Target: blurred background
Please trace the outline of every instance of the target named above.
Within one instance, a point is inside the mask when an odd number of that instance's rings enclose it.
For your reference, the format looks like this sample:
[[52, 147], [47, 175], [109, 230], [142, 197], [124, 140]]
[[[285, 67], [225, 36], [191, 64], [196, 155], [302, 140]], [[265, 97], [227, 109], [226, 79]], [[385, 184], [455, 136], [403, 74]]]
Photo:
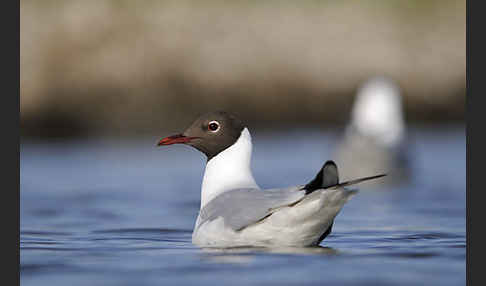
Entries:
[[[466, 80], [466, 0], [263, 1], [170, 1], [86, 0], [80, 1], [20, 0], [20, 269], [21, 285], [156, 285], [165, 284], [230, 285], [295, 285], [327, 283], [337, 285], [465, 285], [466, 226], [466, 148], [465, 125]], [[387, 172], [386, 179], [356, 186], [362, 191], [346, 204], [336, 219], [331, 234], [317, 248], [276, 250], [247, 249], [209, 253], [191, 244], [191, 234], [200, 206], [200, 190], [206, 157], [185, 145], [155, 148], [159, 138], [183, 131], [200, 114], [217, 109], [235, 113], [247, 123], [253, 138], [253, 168], [255, 179], [263, 189], [308, 183], [327, 159], [336, 160], [342, 181]]]
[[114, 136], [161, 133], [186, 127], [199, 114], [217, 109], [230, 110], [244, 118], [252, 128], [281, 128], [306, 125], [321, 128], [340, 126], [346, 122], [358, 87], [371, 76], [382, 75], [392, 78], [402, 88], [404, 109], [407, 122], [440, 124], [464, 121], [466, 53], [465, 49], [466, 17], [465, 0], [355, 1], [137, 1], [43, 1], [21, 0], [20, 5], [20, 72], [21, 132], [23, 137]]

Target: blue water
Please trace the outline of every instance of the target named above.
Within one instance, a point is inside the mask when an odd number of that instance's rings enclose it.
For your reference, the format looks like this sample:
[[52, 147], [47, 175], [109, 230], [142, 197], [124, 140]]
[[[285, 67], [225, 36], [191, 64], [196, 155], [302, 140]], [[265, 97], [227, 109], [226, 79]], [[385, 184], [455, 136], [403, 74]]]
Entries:
[[[201, 154], [186, 146], [179, 145], [163, 148], [154, 147], [159, 135], [149, 138], [84, 140], [61, 142], [25, 142], [21, 143], [20, 196], [20, 276], [22, 285], [224, 285], [310, 285], [465, 285], [466, 265], [466, 148], [464, 127], [432, 127], [411, 129], [411, 160], [413, 175], [408, 183], [379, 191], [361, 190], [343, 209], [336, 218], [332, 234], [321, 243], [321, 247], [276, 249], [250, 248], [203, 250], [191, 244], [191, 234], [199, 206], [200, 187], [205, 161]], [[316, 130], [295, 130], [288, 132], [254, 132], [253, 168], [257, 182], [264, 188], [303, 184], [312, 178], [325, 160], [332, 158], [338, 139], [335, 133]]]

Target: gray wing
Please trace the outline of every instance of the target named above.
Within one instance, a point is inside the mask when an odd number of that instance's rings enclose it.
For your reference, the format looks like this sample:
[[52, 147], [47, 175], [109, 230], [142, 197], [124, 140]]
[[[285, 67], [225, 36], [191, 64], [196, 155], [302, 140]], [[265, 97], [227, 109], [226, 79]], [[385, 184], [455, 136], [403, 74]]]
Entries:
[[[224, 219], [225, 225], [236, 231], [240, 230], [263, 219], [274, 212], [278, 208], [295, 204], [301, 200], [307, 195], [312, 195], [314, 192], [326, 189], [334, 189], [356, 184], [365, 181], [378, 178], [385, 176], [385, 174], [362, 178], [346, 182], [339, 183], [338, 172], [336, 164], [331, 161], [327, 161], [313, 180], [305, 186], [298, 186], [281, 189], [270, 189], [266, 190], [254, 189], [237, 189], [225, 192], [211, 200], [200, 212], [197, 227], [205, 222], [214, 220], [220, 217]], [[352, 191], [350, 194], [356, 192]]]
[[275, 209], [295, 203], [301, 200], [306, 194], [301, 185], [283, 189], [270, 189], [266, 190], [254, 189], [238, 189], [226, 192], [212, 199], [200, 212], [199, 217], [199, 225], [207, 221], [215, 220], [216, 218], [223, 217], [225, 225], [236, 231], [240, 230], [249, 225], [255, 223], [271, 214]]

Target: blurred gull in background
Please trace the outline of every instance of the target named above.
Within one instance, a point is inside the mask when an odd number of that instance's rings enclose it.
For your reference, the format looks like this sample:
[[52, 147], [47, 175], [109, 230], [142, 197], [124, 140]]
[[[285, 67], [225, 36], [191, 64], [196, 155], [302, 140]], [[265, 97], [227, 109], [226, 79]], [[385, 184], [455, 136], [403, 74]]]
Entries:
[[[376, 173], [387, 173], [388, 177], [379, 185], [384, 186], [396, 185], [407, 181], [410, 175], [408, 164], [406, 126], [404, 118], [400, 88], [390, 79], [385, 77], [374, 77], [365, 82], [359, 89], [351, 113], [351, 119], [346, 128], [342, 141], [338, 143], [336, 158], [337, 163], [341, 166], [341, 173], [344, 179]], [[373, 182], [369, 182], [363, 187], [379, 187]]]

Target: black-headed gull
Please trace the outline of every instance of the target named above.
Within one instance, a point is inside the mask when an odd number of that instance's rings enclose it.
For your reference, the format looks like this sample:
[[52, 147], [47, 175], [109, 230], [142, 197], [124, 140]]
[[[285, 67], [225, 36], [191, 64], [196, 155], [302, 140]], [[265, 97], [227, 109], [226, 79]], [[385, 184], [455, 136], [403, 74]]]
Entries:
[[198, 246], [209, 247], [262, 246], [314, 246], [319, 244], [331, 231], [335, 217], [346, 203], [356, 191], [345, 188], [345, 186], [384, 176], [380, 175], [339, 183], [338, 169], [334, 162], [327, 161], [312, 181], [304, 185], [263, 190], [258, 186], [252, 174], [250, 166], [252, 151], [252, 142], [249, 130], [242, 121], [230, 113], [218, 111], [206, 114], [200, 117], [187, 129], [182, 133], [161, 139], [157, 145], [185, 144], [195, 148], [208, 156], [202, 186], [200, 211], [193, 231], [192, 242]]

